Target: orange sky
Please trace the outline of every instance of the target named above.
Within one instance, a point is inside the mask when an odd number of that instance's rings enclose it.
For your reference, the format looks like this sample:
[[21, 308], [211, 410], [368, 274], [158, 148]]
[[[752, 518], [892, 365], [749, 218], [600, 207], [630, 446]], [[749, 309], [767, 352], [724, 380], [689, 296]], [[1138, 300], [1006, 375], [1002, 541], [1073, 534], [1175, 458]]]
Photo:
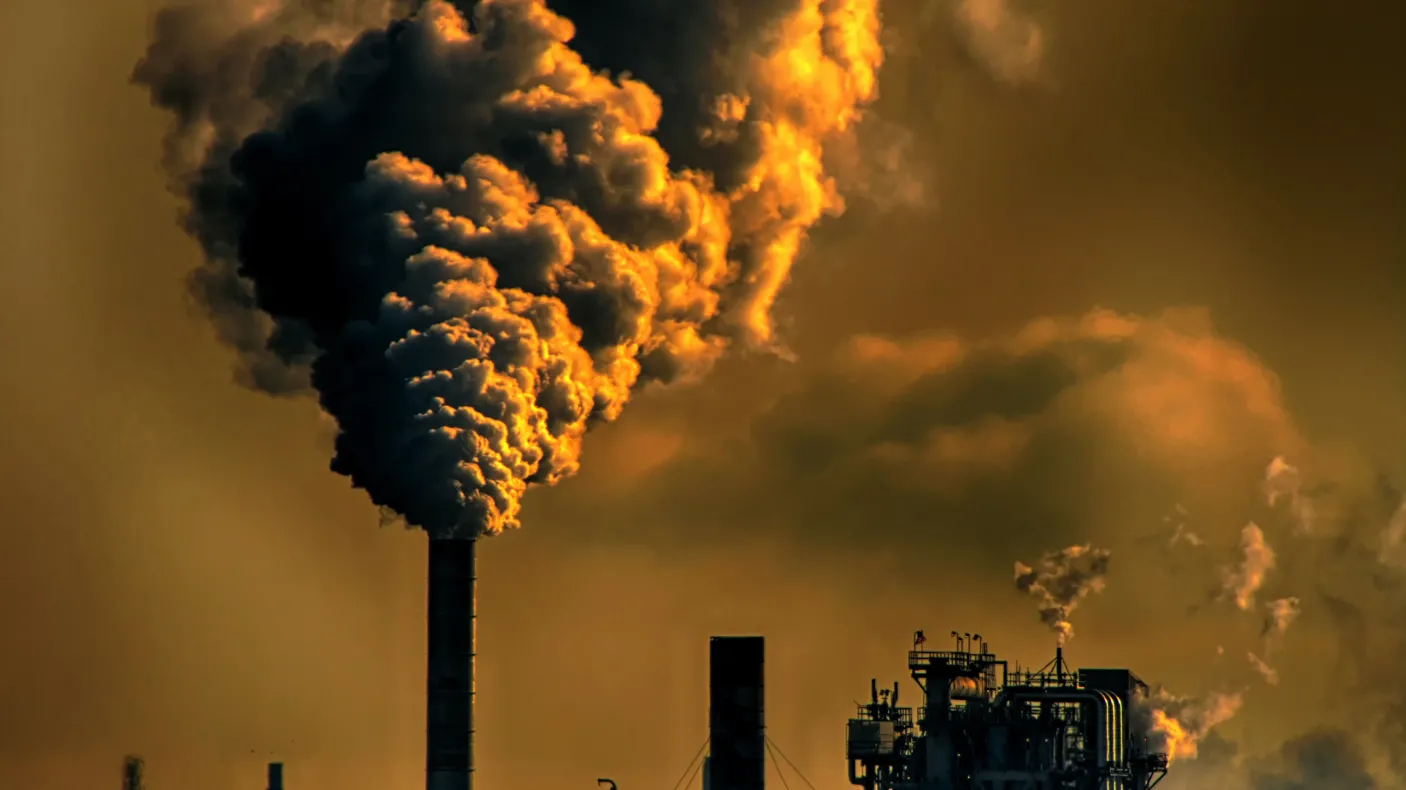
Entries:
[[[698, 387], [642, 394], [620, 421], [586, 438], [583, 473], [554, 489], [528, 493], [521, 530], [484, 543], [481, 567], [479, 774], [484, 787], [587, 787], [609, 775], [627, 789], [672, 784], [706, 734], [706, 637], [751, 631], [768, 636], [768, 732], [820, 790], [845, 787], [841, 724], [870, 678], [899, 679], [911, 630], [978, 630], [1009, 658], [1042, 664], [1053, 641], [1009, 582], [1011, 563], [1076, 540], [1100, 540], [1115, 551], [1108, 592], [1081, 605], [1069, 654], [1075, 664], [1120, 664], [1186, 693], [1254, 682], [1240, 658], [1257, 626], [1225, 605], [1188, 614], [1232, 553], [1261, 468], [1281, 440], [1306, 449], [1300, 461], [1359, 483], [1367, 469], [1406, 485], [1406, 156], [1406, 67], [1394, 25], [1365, 0], [1246, 0], [1191, 12], [1174, 0], [1039, 3], [1039, 68], [1011, 70], [1009, 53], [938, 5], [922, 29], [916, 2], [887, 5], [895, 52], [882, 77], [881, 114], [915, 140], [905, 162], [929, 197], [922, 208], [881, 211], [864, 203], [816, 232], [776, 313], [798, 361], [732, 357]], [[289, 787], [412, 788], [422, 783], [423, 536], [378, 528], [375, 510], [327, 467], [331, 433], [310, 402], [272, 400], [232, 384], [231, 357], [188, 303], [181, 281], [199, 252], [180, 232], [158, 163], [164, 121], [125, 80], [144, 45], [154, 2], [79, 0], [0, 7], [0, 338], [0, 471], [0, 628], [0, 774], [35, 790], [116, 785], [123, 752], [145, 754], [150, 787], [258, 788], [267, 759], [287, 760]], [[1051, 316], [1079, 316], [1098, 306], [1134, 317], [1144, 329], [1125, 377], [1089, 380], [1046, 402], [1021, 378], [999, 391], [1041, 407], [1009, 429], [1043, 453], [1024, 465], [991, 460], [990, 490], [1032, 494], [1027, 510], [953, 493], [947, 468], [971, 469], [969, 434], [943, 435], [935, 410], [959, 399], [940, 387], [928, 402], [877, 373], [844, 374], [855, 335], [887, 336], [915, 376], [947, 370], [914, 338], [948, 334], [968, 349]], [[1252, 753], [1348, 711], [1331, 705], [1337, 644], [1329, 612], [1308, 606], [1286, 645], [1280, 687], [1255, 686], [1226, 733]], [[1310, 595], [1325, 585], [1363, 606], [1372, 644], [1395, 644], [1376, 621], [1385, 597], [1287, 544], [1267, 593]], [[1160, 528], [1156, 516], [1185, 493], [1198, 498], [1205, 554], [1149, 548], [1135, 539]], [[894, 426], [935, 436], [917, 450], [886, 443]], [[1264, 385], [1269, 407], [1242, 395]]]

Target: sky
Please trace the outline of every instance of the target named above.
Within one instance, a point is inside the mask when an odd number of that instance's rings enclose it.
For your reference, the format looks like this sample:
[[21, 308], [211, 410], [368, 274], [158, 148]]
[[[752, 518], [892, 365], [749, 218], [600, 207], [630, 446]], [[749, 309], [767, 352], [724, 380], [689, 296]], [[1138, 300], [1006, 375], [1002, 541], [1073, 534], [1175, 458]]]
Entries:
[[[1337, 747], [1343, 725], [1374, 771], [1389, 770], [1391, 726], [1406, 724], [1406, 688], [1392, 668], [1406, 635], [1401, 557], [1380, 550], [1406, 475], [1406, 60], [1387, 12], [1364, 0], [1249, 0], [1212, 4], [1099, 0], [1015, 5], [969, 1], [884, 4], [887, 59], [856, 161], [834, 165], [853, 195], [847, 213], [816, 225], [772, 314], [787, 353], [731, 353], [698, 383], [644, 387], [618, 419], [585, 437], [579, 475], [524, 496], [521, 528], [483, 541], [480, 566], [479, 777], [484, 786], [585, 787], [608, 775], [627, 788], [672, 784], [706, 737], [707, 636], [737, 632], [767, 635], [768, 734], [819, 790], [845, 787], [842, 726], [872, 678], [902, 681], [911, 632], [979, 631], [1003, 656], [1036, 666], [1049, 660], [1055, 639], [1012, 581], [1012, 563], [1087, 541], [1112, 552], [1105, 590], [1081, 600], [1065, 652], [1074, 665], [1124, 666], [1180, 695], [1243, 691], [1243, 706], [1185, 771], [1250, 773], [1262, 787], [1315, 787], [1293, 774]], [[182, 231], [160, 159], [167, 120], [128, 79], [148, 43], [156, 2], [81, 0], [0, 8], [0, 282], [8, 301], [0, 316], [0, 466], [7, 484], [0, 499], [0, 771], [35, 790], [116, 784], [123, 753], [145, 755], [150, 787], [257, 788], [265, 761], [285, 760], [289, 787], [406, 788], [422, 783], [424, 534], [383, 526], [366, 496], [327, 468], [335, 429], [310, 398], [275, 398], [239, 385], [235, 360], [185, 289], [202, 252]], [[1248, 612], [1214, 594], [1253, 519], [1279, 556]], [[1302, 470], [1315, 521], [1262, 493], [1264, 468], [1279, 454]], [[1259, 637], [1263, 602], [1297, 595], [1303, 616], [1268, 650]], [[581, 24], [587, 61], [635, 52], [603, 45], [612, 29]], [[1242, 656], [1265, 653], [1281, 679], [1268, 686]], [[1172, 540], [1180, 522], [1206, 545]]]

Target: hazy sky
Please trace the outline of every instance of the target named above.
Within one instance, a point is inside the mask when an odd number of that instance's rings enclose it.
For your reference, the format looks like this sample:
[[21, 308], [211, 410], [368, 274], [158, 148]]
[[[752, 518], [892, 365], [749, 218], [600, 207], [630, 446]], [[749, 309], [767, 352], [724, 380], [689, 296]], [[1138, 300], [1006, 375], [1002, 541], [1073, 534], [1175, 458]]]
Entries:
[[[729, 358], [700, 386], [643, 393], [620, 421], [588, 437], [580, 476], [527, 497], [522, 530], [484, 543], [481, 566], [479, 777], [485, 787], [588, 787], [610, 775], [626, 789], [671, 784], [706, 736], [706, 648], [710, 633], [764, 633], [768, 638], [768, 733], [820, 790], [844, 787], [843, 722], [872, 677], [900, 680], [910, 632], [980, 631], [996, 650], [1029, 664], [1047, 661], [1054, 641], [1010, 583], [1012, 562], [1089, 539], [1114, 551], [1108, 590], [1080, 607], [1068, 653], [1075, 665], [1123, 665], [1182, 694], [1248, 688], [1243, 713], [1222, 729], [1246, 754], [1272, 753], [1285, 738], [1348, 719], [1356, 674], [1378, 672], [1406, 637], [1399, 574], [1368, 559], [1392, 507], [1377, 480], [1406, 488], [1406, 51], [1380, 3], [1277, 0], [1030, 3], [1037, 45], [1019, 29], [988, 26], [991, 2], [933, 3], [887, 4], [892, 50], [878, 111], [903, 149], [904, 182], [880, 173], [849, 214], [817, 231], [776, 314], [797, 359]], [[327, 468], [331, 429], [308, 400], [275, 400], [235, 385], [231, 360], [183, 289], [200, 251], [181, 233], [158, 161], [165, 120], [128, 81], [157, 2], [78, 0], [0, 6], [0, 289], [0, 365], [0, 520], [0, 773], [35, 790], [115, 785], [123, 752], [145, 754], [151, 787], [257, 788], [267, 759], [287, 760], [289, 787], [412, 788], [423, 783], [423, 535], [378, 527], [375, 509]], [[1205, 601], [1248, 518], [1260, 519], [1282, 558], [1261, 596], [1301, 595], [1305, 610], [1276, 659], [1284, 682], [1263, 686], [1241, 656], [1256, 645], [1259, 616]], [[1258, 474], [1282, 450], [1312, 477], [1335, 482], [1316, 535], [1294, 539], [1286, 514], [1261, 502]], [[1177, 502], [1207, 547], [1166, 546]], [[924, 187], [920, 207], [896, 198], [911, 180]], [[1123, 316], [1080, 320], [1097, 307]]]

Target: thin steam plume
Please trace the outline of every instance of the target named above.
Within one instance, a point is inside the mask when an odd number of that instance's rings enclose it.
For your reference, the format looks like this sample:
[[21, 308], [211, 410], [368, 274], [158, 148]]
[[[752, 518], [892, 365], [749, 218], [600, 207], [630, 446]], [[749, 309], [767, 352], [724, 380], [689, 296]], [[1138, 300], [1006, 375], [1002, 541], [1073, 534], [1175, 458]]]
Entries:
[[1388, 519], [1386, 524], [1381, 533], [1379, 551], [1379, 561], [1385, 565], [1403, 565], [1402, 549], [1406, 546], [1406, 499], [1402, 500]]
[[1291, 464], [1282, 456], [1275, 456], [1267, 466], [1264, 474], [1263, 489], [1267, 504], [1271, 507], [1279, 507], [1281, 502], [1286, 503], [1295, 532], [1299, 534], [1306, 534], [1312, 531], [1318, 515], [1312, 501], [1304, 490], [1303, 476], [1298, 467]]
[[1186, 507], [1180, 503], [1176, 503], [1172, 513], [1163, 518], [1164, 523], [1172, 525], [1172, 533], [1166, 544], [1171, 547], [1183, 543], [1193, 547], [1200, 547], [1205, 545], [1204, 539], [1198, 534], [1190, 530], [1188, 523], [1190, 514]]
[[1279, 684], [1279, 676], [1278, 671], [1252, 651], [1247, 653], [1247, 659], [1251, 666], [1267, 684], [1273, 686]]
[[1261, 636], [1270, 646], [1275, 645], [1281, 640], [1288, 629], [1301, 613], [1301, 602], [1298, 597], [1290, 596], [1274, 600], [1266, 604], [1266, 614]]
[[1222, 595], [1234, 601], [1237, 607], [1244, 611], [1250, 611], [1254, 604], [1254, 597], [1264, 582], [1267, 574], [1276, 564], [1276, 556], [1272, 547], [1268, 544], [1260, 527], [1253, 523], [1248, 523], [1241, 531], [1240, 548], [1240, 562], [1222, 569]]
[[1265, 617], [1261, 633], [1261, 637], [1264, 643], [1263, 656], [1252, 652], [1247, 653], [1247, 659], [1255, 671], [1270, 685], [1277, 685], [1279, 681], [1279, 673], [1267, 662], [1270, 657], [1279, 647], [1288, 629], [1301, 613], [1301, 603], [1299, 598], [1291, 596], [1271, 601], [1265, 605]]
[[699, 376], [730, 346], [781, 350], [769, 313], [812, 224], [844, 209], [839, 189], [821, 167], [825, 144], [848, 134], [875, 93], [881, 56], [877, 0], [800, 0], [765, 28], [743, 74], [713, 96], [717, 116], [697, 125], [742, 128], [741, 143], [712, 140], [730, 185], [722, 190], [710, 170], [677, 168], [654, 134], [664, 108], [655, 92], [638, 80], [594, 72], [570, 46], [576, 29], [541, 0], [481, 0], [472, 6], [472, 22], [451, 3], [433, 0], [402, 20], [390, 1], [352, 18], [335, 3], [264, 3], [256, 15], [194, 6], [169, 9], [157, 17], [157, 37], [133, 76], [174, 119], [165, 156], [176, 190], [190, 201], [186, 227], [205, 249], [206, 264], [192, 282], [224, 340], [242, 352], [246, 382], [269, 392], [290, 392], [309, 383], [340, 427], [332, 468], [366, 490], [374, 503], [438, 537], [470, 537], [518, 527], [521, 496], [531, 485], [552, 484], [576, 472], [586, 429], [617, 417], [636, 388]]
[[1074, 633], [1069, 618], [1081, 599], [1091, 593], [1100, 592], [1104, 586], [1111, 552], [1084, 544], [1044, 554], [1036, 568], [1017, 561], [1014, 565], [1015, 588], [1038, 601], [1041, 620], [1057, 635], [1059, 645], [1063, 645]]

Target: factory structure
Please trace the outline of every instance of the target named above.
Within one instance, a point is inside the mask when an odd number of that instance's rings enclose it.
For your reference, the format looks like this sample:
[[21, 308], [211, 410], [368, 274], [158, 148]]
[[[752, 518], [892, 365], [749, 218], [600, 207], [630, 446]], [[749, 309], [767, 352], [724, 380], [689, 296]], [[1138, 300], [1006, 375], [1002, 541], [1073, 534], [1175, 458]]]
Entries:
[[757, 636], [713, 637], [710, 642], [709, 737], [709, 753], [702, 764], [703, 790], [761, 790], [765, 787], [767, 741], [765, 728], [764, 703], [764, 638]]
[[[474, 766], [473, 752], [474, 728], [476, 628], [476, 541], [475, 537], [428, 540], [426, 735], [425, 785], [428, 790], [472, 790]], [[144, 761], [133, 755], [124, 761], [123, 790], [144, 790]], [[283, 763], [267, 764], [267, 790], [283, 790]]]
[[[849, 782], [866, 790], [1151, 790], [1167, 773], [1168, 755], [1152, 752], [1130, 721], [1131, 706], [1148, 687], [1128, 669], [1070, 669], [1058, 647], [1053, 660], [1035, 672], [1009, 668], [977, 634], [954, 634], [953, 650], [923, 650], [926, 639], [920, 630], [908, 655], [908, 670], [922, 697], [917, 707], [901, 707], [899, 683], [884, 689], [871, 679], [869, 699], [847, 723], [846, 754]], [[429, 545], [426, 790], [472, 790], [476, 635], [476, 540], [430, 540]], [[714, 636], [710, 642], [708, 740], [701, 768], [703, 790], [765, 790], [768, 755], [776, 751], [765, 728], [765, 641], [761, 636]], [[130, 756], [124, 766], [124, 790], [144, 790], [142, 759]], [[268, 764], [267, 790], [283, 790], [283, 764]], [[615, 781], [602, 778], [597, 783], [615, 790]]]
[[[129, 755], [124, 760], [122, 776], [122, 790], [147, 790], [144, 780], [145, 762], [141, 756]], [[284, 790], [283, 779], [283, 764], [279, 762], [272, 762], [267, 764], [267, 779], [266, 790]]]
[[1130, 706], [1138, 694], [1146, 694], [1148, 686], [1128, 669], [1069, 669], [1059, 647], [1053, 660], [1038, 671], [1011, 670], [977, 634], [953, 634], [954, 650], [923, 650], [923, 632], [917, 632], [908, 660], [908, 669], [922, 696], [918, 707], [899, 706], [899, 685], [883, 689], [871, 680], [870, 699], [848, 723], [847, 752], [849, 782], [866, 790], [1150, 790], [1166, 775], [1168, 755], [1150, 752], [1129, 722]]
[[[1009, 668], [978, 635], [953, 633], [954, 650], [925, 650], [923, 632], [918, 632], [908, 656], [908, 669], [922, 696], [918, 707], [901, 707], [899, 684], [882, 689], [871, 679], [869, 700], [848, 723], [846, 753], [850, 783], [868, 790], [1151, 790], [1167, 773], [1167, 755], [1150, 752], [1128, 718], [1135, 696], [1147, 693], [1147, 685], [1128, 669], [1069, 669], [1059, 647], [1053, 660], [1035, 672]], [[764, 645], [763, 637], [714, 637], [710, 644], [709, 753], [703, 764], [703, 790], [765, 790], [768, 742], [765, 728]]]

